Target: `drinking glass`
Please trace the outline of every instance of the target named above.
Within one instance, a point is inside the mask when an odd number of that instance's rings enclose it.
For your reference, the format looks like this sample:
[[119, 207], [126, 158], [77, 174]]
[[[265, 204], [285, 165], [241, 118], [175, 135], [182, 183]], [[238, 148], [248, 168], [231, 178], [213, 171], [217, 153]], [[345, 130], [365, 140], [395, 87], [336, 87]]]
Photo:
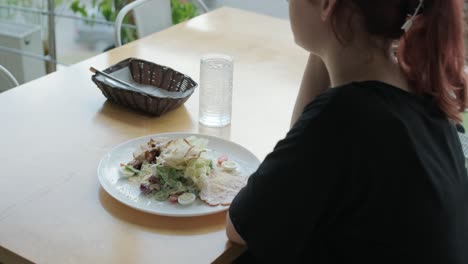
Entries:
[[200, 72], [199, 95], [199, 122], [203, 125], [210, 127], [222, 127], [231, 124], [232, 107], [233, 70], [234, 68], [232, 57], [224, 54], [207, 54], [202, 57], [200, 61]]

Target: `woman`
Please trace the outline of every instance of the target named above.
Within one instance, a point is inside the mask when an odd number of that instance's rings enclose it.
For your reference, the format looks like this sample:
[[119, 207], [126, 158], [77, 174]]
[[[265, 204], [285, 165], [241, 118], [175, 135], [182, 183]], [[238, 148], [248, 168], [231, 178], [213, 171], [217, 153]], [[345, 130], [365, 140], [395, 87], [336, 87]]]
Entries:
[[290, 0], [290, 17], [296, 43], [311, 53], [294, 111], [291, 130], [267, 157], [232, 203], [227, 218], [227, 235], [232, 242], [248, 245], [248, 254], [240, 259], [268, 263], [416, 263], [468, 264], [468, 179], [461, 147], [454, 124], [461, 122], [461, 112], [465, 109], [466, 85], [463, 73], [464, 63], [464, 52], [462, 40], [462, 0]]

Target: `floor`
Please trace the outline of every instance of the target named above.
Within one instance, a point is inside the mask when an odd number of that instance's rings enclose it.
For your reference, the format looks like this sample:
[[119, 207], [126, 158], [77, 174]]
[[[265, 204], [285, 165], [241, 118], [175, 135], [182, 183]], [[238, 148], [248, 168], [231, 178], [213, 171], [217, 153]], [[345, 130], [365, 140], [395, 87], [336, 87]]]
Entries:
[[259, 13], [276, 17], [286, 19], [288, 18], [288, 5], [287, 0], [204, 0], [207, 5], [211, 8], [214, 8], [222, 6], [228, 6], [247, 10]]

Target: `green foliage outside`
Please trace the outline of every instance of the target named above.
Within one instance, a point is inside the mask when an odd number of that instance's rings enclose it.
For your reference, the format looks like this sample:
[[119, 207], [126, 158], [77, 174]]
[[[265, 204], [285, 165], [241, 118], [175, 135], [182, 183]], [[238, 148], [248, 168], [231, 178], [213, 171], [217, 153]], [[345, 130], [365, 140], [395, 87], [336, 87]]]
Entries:
[[[70, 9], [76, 14], [84, 18], [95, 19], [97, 14], [93, 13], [89, 14], [89, 10], [95, 10], [103, 16], [105, 20], [110, 22], [114, 22], [117, 16], [119, 11], [127, 4], [132, 1], [124, 0], [92, 0], [90, 8], [84, 3], [80, 0], [73, 0], [70, 5]], [[122, 38], [122, 43], [127, 43], [132, 41], [137, 38], [137, 33], [135, 29], [124, 27], [123, 26], [121, 34]], [[123, 24], [129, 24], [132, 16], [126, 16], [124, 19]], [[93, 25], [93, 22], [87, 22], [88, 24]]]
[[[92, 0], [91, 9], [96, 9], [103, 16], [106, 21], [114, 22], [119, 11], [127, 4], [132, 1], [128, 0]], [[190, 2], [185, 0], [171, 0], [172, 18], [174, 25], [192, 18], [198, 15], [198, 11], [197, 6]], [[88, 13], [89, 8], [80, 0], [74, 0], [70, 5], [70, 9], [76, 14], [86, 18], [94, 19], [97, 15]], [[135, 29], [123, 27], [122, 30], [122, 43], [127, 43], [137, 39], [137, 33]], [[132, 24], [132, 17], [127, 15], [123, 22], [125, 24]], [[64, 0], [55, 0], [59, 2]]]
[[197, 6], [196, 6], [192, 3], [187, 1], [175, 0], [171, 0], [172, 16], [173, 24], [177, 24], [183, 22], [192, 18], [198, 15], [198, 11]]
[[[54, 0], [55, 6], [64, 5], [69, 7], [69, 9], [76, 15], [91, 20], [95, 19], [99, 15], [109, 22], [114, 22], [119, 11], [127, 4], [134, 0], [94, 0], [90, 1], [80, 0]], [[172, 21], [174, 25], [190, 19], [198, 15], [198, 10], [197, 6], [188, 0], [170, 0], [170, 3], [172, 11]], [[0, 0], [0, 2], [6, 2], [7, 5], [15, 6], [30, 7], [41, 9], [45, 9], [47, 1], [27, 0]], [[122, 27], [122, 43], [127, 43], [137, 39], [137, 33], [135, 29], [126, 27]], [[15, 12], [0, 12], [0, 17], [4, 19], [10, 19], [14, 16]], [[123, 22], [125, 24], [134, 24], [132, 15], [131, 13], [126, 16]], [[31, 20], [30, 23], [37, 23], [38, 15], [31, 16]], [[88, 21], [87, 23], [92, 26], [94, 22]]]

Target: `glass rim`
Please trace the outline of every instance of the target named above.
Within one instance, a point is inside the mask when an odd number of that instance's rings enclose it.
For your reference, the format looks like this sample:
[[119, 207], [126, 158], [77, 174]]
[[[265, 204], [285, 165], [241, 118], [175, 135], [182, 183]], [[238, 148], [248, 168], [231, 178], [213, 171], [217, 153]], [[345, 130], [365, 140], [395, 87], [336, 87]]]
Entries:
[[201, 58], [200, 61], [217, 60], [224, 60], [229, 62], [233, 62], [233, 57], [226, 54], [220, 53], [206, 53], [208, 54], [204, 54]]

